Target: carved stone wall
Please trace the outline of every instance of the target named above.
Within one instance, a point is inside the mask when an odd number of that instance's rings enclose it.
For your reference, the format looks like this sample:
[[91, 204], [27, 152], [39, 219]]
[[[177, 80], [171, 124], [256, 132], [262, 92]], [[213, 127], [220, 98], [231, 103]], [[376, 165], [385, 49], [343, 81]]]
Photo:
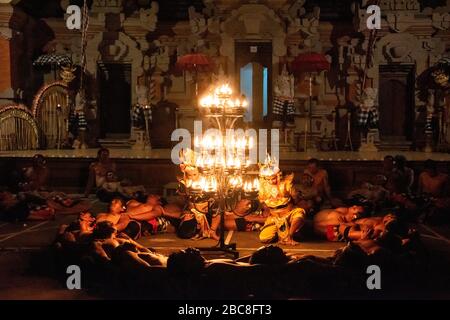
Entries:
[[[381, 30], [371, 31], [367, 29], [366, 21], [368, 17], [366, 10], [369, 1], [357, 1], [353, 3], [355, 31], [359, 32], [359, 37], [348, 37], [339, 42], [339, 65], [348, 67], [345, 72], [351, 94], [348, 99], [355, 104], [359, 103], [363, 88], [363, 81], [366, 87], [370, 86], [378, 89], [379, 75], [379, 65], [394, 64], [410, 64], [415, 66], [416, 78], [433, 65], [443, 56], [449, 53], [450, 34], [448, 31], [450, 27], [449, 20], [450, 0], [445, 7], [430, 9], [432, 8], [421, 8], [418, 0], [385, 0], [380, 2], [381, 14]], [[425, 105], [426, 102], [416, 89], [415, 102], [417, 110]]]
[[[230, 79], [235, 79], [235, 41], [266, 41], [272, 43], [272, 81], [276, 81], [284, 65], [288, 66], [298, 54], [306, 52], [318, 52], [328, 55], [332, 63], [331, 71], [316, 75], [312, 82], [314, 132], [316, 136], [322, 136], [338, 129], [335, 122], [340, 123], [345, 120], [345, 112], [336, 114], [336, 108], [359, 103], [363, 88], [363, 84], [377, 88], [379, 79], [378, 70], [381, 64], [415, 64], [416, 77], [449, 52], [450, 46], [450, 1], [444, 6], [437, 8], [422, 8], [417, 0], [384, 0], [380, 2], [382, 17], [381, 29], [372, 35], [366, 26], [366, 7], [370, 1], [356, 0], [353, 6], [354, 19], [352, 23], [344, 21], [322, 21], [320, 7], [305, 9], [306, 0], [255, 0], [241, 1], [235, 0], [203, 1], [204, 7], [201, 11], [192, 7], [188, 9], [188, 21], [158, 21], [158, 6], [156, 2], [147, 8], [125, 15], [121, 1], [95, 0], [90, 10], [87, 55], [87, 71], [95, 80], [98, 62], [123, 62], [132, 64], [132, 104], [136, 102], [135, 86], [140, 78], [150, 87], [149, 100], [155, 103], [164, 98], [179, 105], [179, 126], [190, 129], [197, 115], [193, 106], [195, 102], [193, 76], [188, 72], [182, 73], [174, 68], [177, 57], [192, 51], [207, 53], [214, 60], [216, 67], [213, 74], [201, 74], [199, 78], [200, 91], [218, 77], [219, 69]], [[50, 26], [55, 35], [54, 41], [56, 52], [69, 54], [76, 64], [80, 61], [80, 31], [66, 29], [64, 18], [48, 18], [44, 21]], [[295, 79], [295, 94], [299, 107], [299, 112], [308, 107], [309, 79], [300, 74]], [[7, 39], [14, 35], [14, 28], [10, 27], [11, 5], [0, 4], [0, 37]], [[298, 117], [296, 133], [304, 131], [304, 118]], [[416, 108], [426, 103], [416, 94]], [[8, 92], [17, 95], [16, 88], [13, 83]]]

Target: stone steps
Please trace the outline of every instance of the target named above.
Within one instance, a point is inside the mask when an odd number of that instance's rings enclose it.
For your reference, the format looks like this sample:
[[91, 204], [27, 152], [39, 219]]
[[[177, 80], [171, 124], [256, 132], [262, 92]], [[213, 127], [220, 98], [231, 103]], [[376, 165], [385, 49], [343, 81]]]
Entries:
[[99, 139], [99, 143], [102, 147], [110, 149], [126, 149], [131, 148], [132, 145], [129, 139], [118, 139], [107, 138], [103, 139]]

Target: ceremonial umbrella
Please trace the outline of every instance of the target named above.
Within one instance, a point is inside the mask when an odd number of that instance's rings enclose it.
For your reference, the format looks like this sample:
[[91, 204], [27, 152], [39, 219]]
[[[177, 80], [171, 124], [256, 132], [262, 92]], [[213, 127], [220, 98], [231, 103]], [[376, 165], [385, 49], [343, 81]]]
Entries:
[[197, 80], [198, 72], [205, 72], [212, 71], [214, 64], [210, 57], [204, 54], [200, 53], [190, 53], [179, 57], [176, 63], [176, 68], [183, 71], [188, 71], [194, 74], [196, 97], [198, 93], [198, 84]]
[[[312, 133], [312, 73], [319, 72], [330, 69], [330, 64], [324, 55], [320, 53], [311, 52], [300, 54], [295, 58], [291, 64], [292, 71], [296, 74], [305, 73], [309, 73], [309, 101], [310, 105], [309, 114], [309, 133]], [[306, 150], [306, 141], [305, 143], [305, 152]], [[307, 134], [305, 130], [305, 138]]]
[[311, 52], [313, 53], [303, 53], [298, 55], [294, 60], [291, 65], [293, 71], [297, 73], [306, 73], [319, 72], [325, 70], [330, 70], [330, 64], [326, 58], [324, 54], [317, 53]]

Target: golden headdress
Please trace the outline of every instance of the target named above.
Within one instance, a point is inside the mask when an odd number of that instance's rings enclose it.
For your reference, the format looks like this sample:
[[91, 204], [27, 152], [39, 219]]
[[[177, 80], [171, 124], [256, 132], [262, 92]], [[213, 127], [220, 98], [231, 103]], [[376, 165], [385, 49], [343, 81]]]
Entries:
[[264, 164], [259, 164], [259, 176], [264, 178], [268, 178], [277, 175], [281, 174], [281, 172], [275, 160], [272, 159], [268, 153], [267, 155]]

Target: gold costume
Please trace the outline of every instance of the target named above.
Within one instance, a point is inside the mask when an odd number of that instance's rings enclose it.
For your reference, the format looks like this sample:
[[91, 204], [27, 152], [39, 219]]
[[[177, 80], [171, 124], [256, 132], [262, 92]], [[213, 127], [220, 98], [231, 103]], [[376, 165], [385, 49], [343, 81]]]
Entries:
[[266, 220], [259, 237], [261, 242], [267, 243], [273, 241], [278, 237], [279, 240], [285, 240], [289, 235], [289, 229], [295, 219], [305, 219], [305, 211], [301, 208], [295, 208], [292, 203], [296, 193], [293, 183], [294, 174], [290, 174], [283, 179], [282, 180], [278, 174], [276, 178], [278, 182], [272, 185], [271, 181], [265, 178], [260, 178], [259, 200], [267, 206], [270, 210], [270, 215]]

